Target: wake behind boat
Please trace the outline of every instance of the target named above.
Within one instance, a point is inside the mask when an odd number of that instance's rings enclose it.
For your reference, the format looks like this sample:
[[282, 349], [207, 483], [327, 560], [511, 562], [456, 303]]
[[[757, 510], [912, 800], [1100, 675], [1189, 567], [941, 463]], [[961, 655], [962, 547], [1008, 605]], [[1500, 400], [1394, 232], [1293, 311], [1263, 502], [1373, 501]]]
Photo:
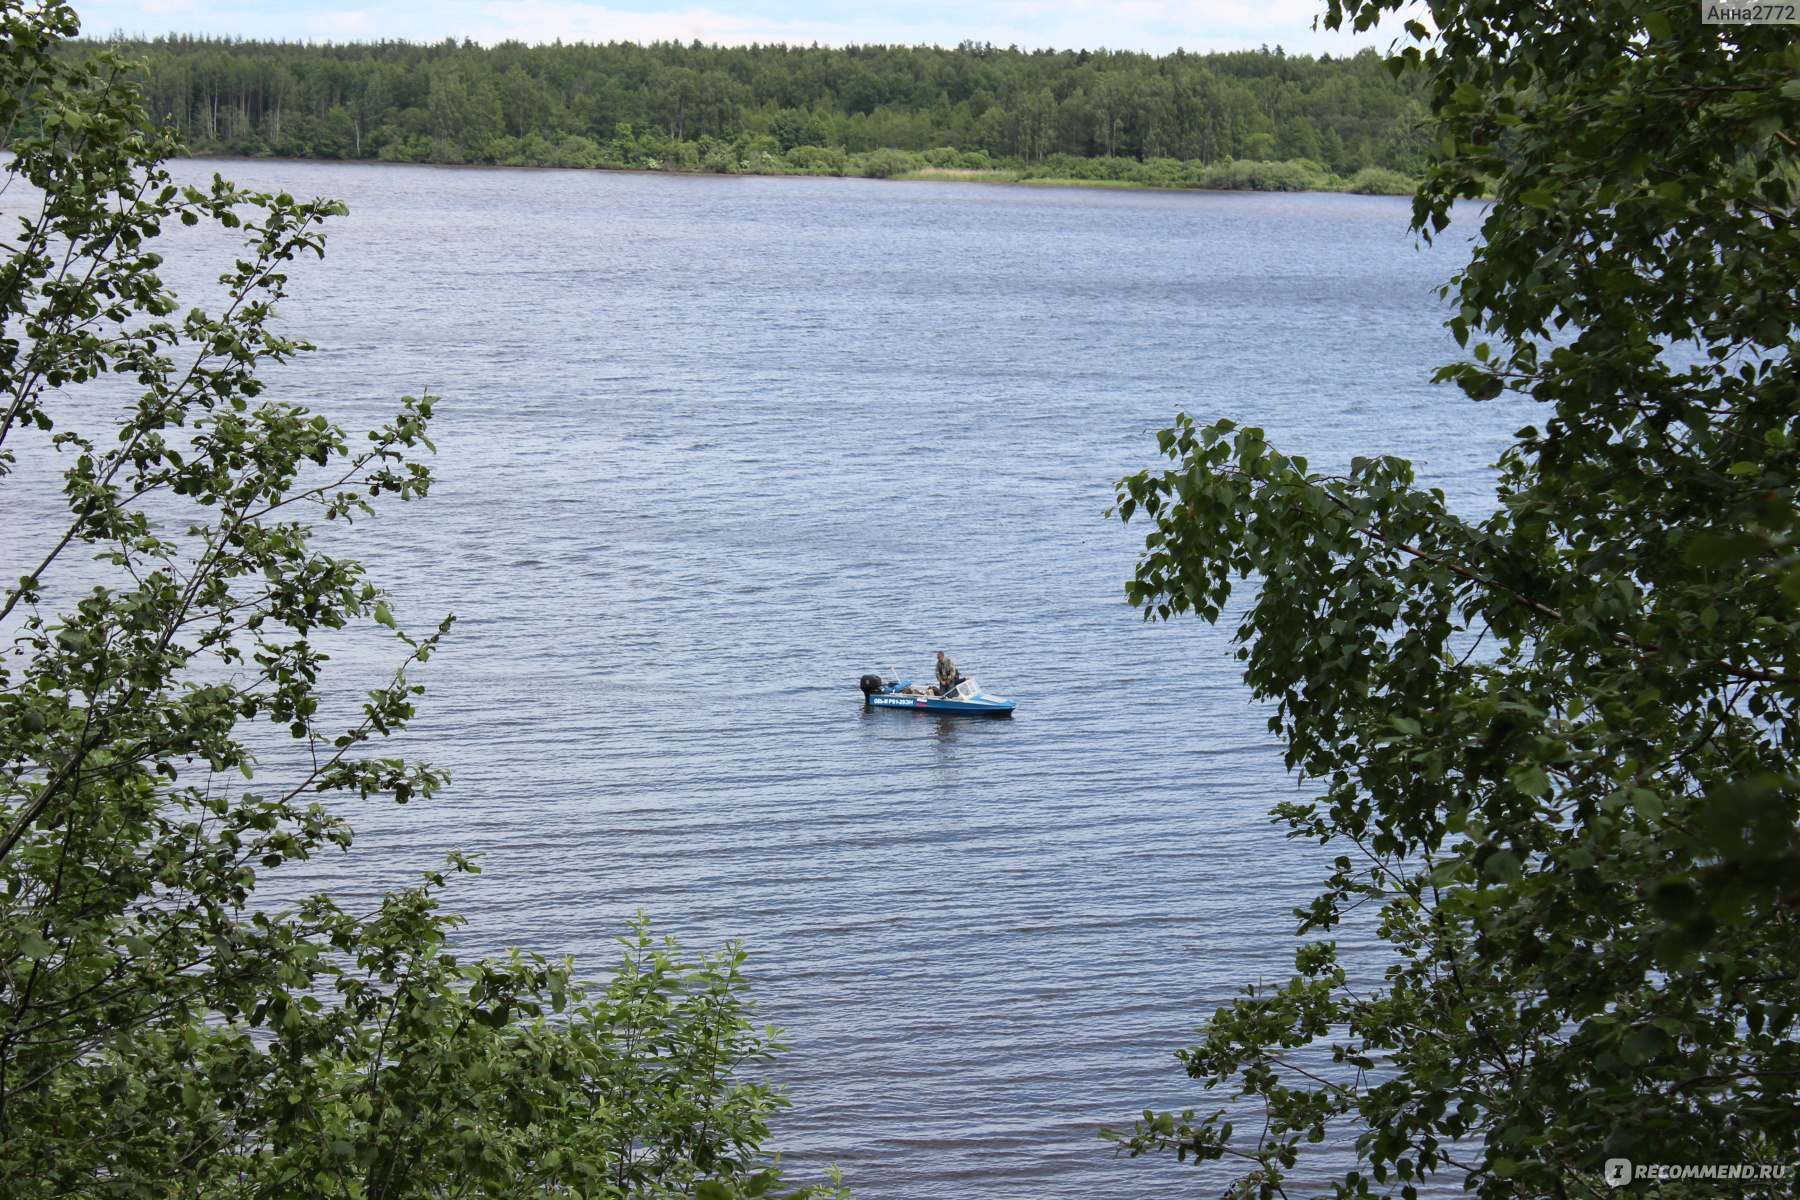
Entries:
[[867, 708], [892, 708], [952, 715], [1010, 716], [1015, 706], [1013, 700], [981, 692], [973, 680], [962, 679], [947, 693], [942, 695], [923, 684], [883, 678], [875, 674], [864, 674], [859, 682]]

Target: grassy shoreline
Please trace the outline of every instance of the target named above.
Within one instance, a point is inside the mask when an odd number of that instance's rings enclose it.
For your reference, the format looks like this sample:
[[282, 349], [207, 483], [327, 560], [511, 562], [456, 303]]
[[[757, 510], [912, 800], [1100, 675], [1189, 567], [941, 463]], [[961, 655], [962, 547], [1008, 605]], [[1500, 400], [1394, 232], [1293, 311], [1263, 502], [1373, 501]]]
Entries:
[[1079, 174], [1010, 166], [980, 167], [940, 166], [910, 160], [921, 157], [898, 151], [879, 151], [857, 156], [843, 156], [804, 167], [782, 162], [734, 164], [737, 169], [664, 163], [458, 162], [411, 159], [233, 154], [209, 149], [190, 152], [184, 157], [198, 161], [265, 161], [337, 163], [363, 165], [416, 165], [455, 169], [595, 170], [639, 174], [863, 178], [907, 182], [958, 182], [1050, 187], [1079, 187], [1144, 190], [1349, 193], [1367, 195], [1411, 196], [1417, 182], [1399, 173], [1372, 168], [1346, 179], [1307, 159], [1283, 162], [1227, 161], [1217, 164], [1177, 163], [1171, 160], [1083, 159], [1049, 164], [1066, 170], [1071, 163], [1084, 164]]

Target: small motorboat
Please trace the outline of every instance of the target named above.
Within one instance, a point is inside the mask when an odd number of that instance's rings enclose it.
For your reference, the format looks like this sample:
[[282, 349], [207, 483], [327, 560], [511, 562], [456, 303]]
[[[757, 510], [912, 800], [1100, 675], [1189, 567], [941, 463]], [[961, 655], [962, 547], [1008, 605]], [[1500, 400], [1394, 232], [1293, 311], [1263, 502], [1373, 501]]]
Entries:
[[885, 679], [878, 674], [864, 674], [859, 682], [867, 708], [889, 708], [952, 715], [1010, 716], [1016, 706], [1012, 700], [982, 692], [973, 680], [959, 680], [948, 693], [940, 695], [932, 688], [906, 680]]

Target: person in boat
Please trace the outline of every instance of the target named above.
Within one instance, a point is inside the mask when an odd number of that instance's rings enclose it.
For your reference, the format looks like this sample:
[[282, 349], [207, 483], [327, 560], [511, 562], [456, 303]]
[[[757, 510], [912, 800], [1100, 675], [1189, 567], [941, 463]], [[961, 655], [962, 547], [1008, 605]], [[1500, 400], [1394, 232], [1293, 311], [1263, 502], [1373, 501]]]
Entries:
[[948, 694], [963, 678], [958, 671], [955, 662], [940, 649], [936, 654], [936, 675], [939, 685], [937, 692], [940, 696]]

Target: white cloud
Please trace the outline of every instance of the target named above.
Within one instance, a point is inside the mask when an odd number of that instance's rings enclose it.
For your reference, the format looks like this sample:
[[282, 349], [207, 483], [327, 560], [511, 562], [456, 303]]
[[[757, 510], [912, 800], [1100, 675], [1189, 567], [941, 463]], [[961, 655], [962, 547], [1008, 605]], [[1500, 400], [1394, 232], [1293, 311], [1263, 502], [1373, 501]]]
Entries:
[[687, 8], [645, 12], [617, 9], [573, 0], [511, 0], [482, 6], [482, 23], [466, 30], [467, 35], [486, 44], [509, 39], [529, 42], [568, 41], [692, 41], [729, 44], [768, 42], [845, 44], [849, 42], [888, 40], [860, 32], [856, 24], [754, 17], [701, 8]]
[[1361, 37], [1312, 29], [1323, 0], [979, 0], [957, 7], [869, 8], [831, 19], [796, 17], [791, 8], [768, 3], [755, 12], [693, 6], [641, 11], [576, 0], [506, 0], [482, 5], [480, 20], [454, 32], [487, 43], [511, 39], [523, 41], [696, 40], [732, 44], [780, 42], [829, 44], [876, 43], [954, 45], [965, 40], [1036, 49], [1108, 48], [1166, 53], [1179, 47], [1198, 51], [1280, 45], [1294, 52], [1349, 54], [1364, 45], [1387, 46], [1393, 39], [1393, 32]]
[[315, 34], [337, 40], [371, 39], [379, 37], [367, 11], [361, 10], [343, 10], [318, 13], [308, 19], [309, 28]]
[[1398, 36], [1400, 17], [1391, 18], [1382, 32], [1358, 38], [1311, 28], [1325, 0], [865, 0], [857, 6], [824, 4], [823, 0], [685, 0], [647, 9], [658, 0], [372, 0], [357, 7], [320, 10], [297, 0], [78, 0], [87, 30], [138, 33], [180, 32], [263, 38], [402, 39], [431, 43], [447, 38], [494, 42], [697, 40], [730, 44], [781, 42], [792, 44], [955, 44], [967, 40], [1028, 48], [1209, 51], [1281, 45], [1291, 52], [1345, 54], [1367, 44], [1383, 49]]

